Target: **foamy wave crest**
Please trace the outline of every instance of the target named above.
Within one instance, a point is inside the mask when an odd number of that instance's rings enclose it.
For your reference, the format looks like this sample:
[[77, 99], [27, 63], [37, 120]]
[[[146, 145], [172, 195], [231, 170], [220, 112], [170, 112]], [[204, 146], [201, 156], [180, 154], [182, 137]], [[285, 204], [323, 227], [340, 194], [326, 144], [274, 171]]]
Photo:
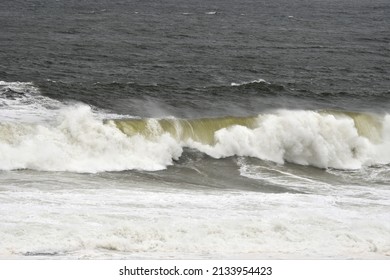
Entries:
[[360, 120], [347, 115], [338, 115], [308, 111], [293, 112], [289, 111], [283, 111], [276, 114], [263, 115], [259, 117], [259, 126], [254, 129], [241, 126], [234, 126], [220, 130], [215, 134], [216, 144], [212, 146], [194, 142], [190, 145], [216, 158], [237, 155], [254, 157], [282, 164], [286, 161], [303, 165], [310, 165], [322, 168], [357, 169], [365, 165], [380, 164], [386, 164], [390, 162], [389, 116], [385, 117], [382, 123], [383, 127], [374, 127], [374, 123], [365, 124], [364, 121], [370, 121], [370, 117]]
[[244, 85], [257, 84], [270, 84], [263, 79], [258, 79], [256, 80], [255, 80], [248, 82], [235, 83], [233, 82], [232, 81], [231, 86], [240, 86]]
[[34, 84], [30, 82], [10, 82], [0, 81], [0, 94], [4, 94], [7, 90], [17, 93], [21, 94], [28, 93], [37, 93], [38, 91], [38, 89], [32, 85]]
[[250, 117], [230, 117], [195, 119], [124, 119], [101, 121], [88, 106], [75, 106], [60, 110], [60, 115], [52, 122], [30, 124], [10, 122], [0, 123], [0, 170], [27, 169], [58, 171], [91, 172], [116, 171], [133, 169], [144, 170], [162, 170], [180, 157], [185, 147], [193, 148], [214, 158], [237, 156], [253, 157], [278, 163], [290, 162], [303, 165], [310, 165], [322, 168], [357, 169], [365, 166], [390, 163], [390, 115], [380, 116], [366, 114], [342, 112], [282, 111]]
[[52, 171], [97, 172], [104, 171], [116, 171], [130, 169], [155, 170], [165, 169], [167, 165], [172, 164], [172, 160], [180, 156], [182, 149], [172, 137], [166, 133], [147, 139], [141, 135], [127, 136], [115, 127], [109, 124], [105, 124], [94, 117], [90, 107], [86, 106], [78, 106], [62, 110], [55, 124], [34, 124], [4, 123], [0, 124], [0, 170], [29, 169]]
[[194, 148], [215, 158], [235, 156], [248, 156], [283, 164], [285, 161], [303, 165], [310, 165], [322, 168], [357, 169], [365, 165], [386, 164], [390, 162], [390, 116], [383, 117], [366, 114], [339, 112], [291, 111], [286, 110], [268, 114], [244, 118], [230, 117], [210, 119], [184, 120], [177, 119], [151, 120], [121, 120], [115, 122], [116, 126], [129, 135], [140, 133], [147, 136], [167, 132], [184, 146]]
[[36, 87], [32, 82], [10, 82], [0, 81], [0, 120], [5, 121], [10, 121], [21, 120], [31, 122], [48, 119], [52, 118], [56, 113], [54, 109], [62, 108], [64, 104], [56, 100], [41, 95], [38, 87]]

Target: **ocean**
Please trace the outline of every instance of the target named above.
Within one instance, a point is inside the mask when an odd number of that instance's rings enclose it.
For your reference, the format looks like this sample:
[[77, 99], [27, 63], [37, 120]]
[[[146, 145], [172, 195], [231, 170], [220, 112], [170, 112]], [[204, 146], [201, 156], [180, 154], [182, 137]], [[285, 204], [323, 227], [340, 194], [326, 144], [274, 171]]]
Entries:
[[386, 0], [212, 0], [81, 0], [2, 0], [0, 12], [0, 259], [389, 259], [390, 253], [390, 2]]

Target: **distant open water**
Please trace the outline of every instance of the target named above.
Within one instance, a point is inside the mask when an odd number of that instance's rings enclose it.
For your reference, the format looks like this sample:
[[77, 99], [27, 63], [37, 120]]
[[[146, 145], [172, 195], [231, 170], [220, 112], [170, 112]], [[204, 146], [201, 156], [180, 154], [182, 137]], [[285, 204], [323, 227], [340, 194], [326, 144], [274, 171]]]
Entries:
[[389, 258], [390, 254], [390, 29], [390, 4], [384, 0], [337, 1], [333, 0], [221, 1], [139, 1], [101, 0], [95, 1], [3, 0], [0, 14], [0, 258], [346, 258]]

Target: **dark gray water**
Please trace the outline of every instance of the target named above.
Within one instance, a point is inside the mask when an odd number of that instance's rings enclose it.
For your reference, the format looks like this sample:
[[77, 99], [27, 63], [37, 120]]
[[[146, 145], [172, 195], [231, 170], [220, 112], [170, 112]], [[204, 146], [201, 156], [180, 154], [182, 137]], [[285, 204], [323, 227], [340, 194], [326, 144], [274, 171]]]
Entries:
[[[247, 0], [241, 1], [181, 1], [177, 0], [161, 1], [48, 1], [3, 1], [0, 16], [1, 63], [0, 76], [2, 80], [33, 82], [39, 86], [43, 94], [61, 100], [72, 99], [125, 114], [154, 116], [153, 112], [139, 111], [139, 103], [152, 100], [163, 104], [170, 115], [226, 115], [225, 106], [232, 107], [231, 103], [254, 114], [266, 108], [288, 107], [317, 109], [322, 108], [333, 108], [353, 110], [388, 110], [390, 60], [389, 3], [383, 0], [335, 1], [331, 0], [313, 1], [294, 0], [260, 1]], [[260, 79], [266, 80], [269, 84], [250, 84], [236, 88], [230, 87], [231, 83], [249, 82]]]
[[0, 258], [268, 258], [388, 258], [390, 254], [390, 168], [390, 2], [383, 0], [290, 0], [263, 1], [201, 0], [196, 1], [44, 0], [15, 1], [1, 0], [0, 8]]

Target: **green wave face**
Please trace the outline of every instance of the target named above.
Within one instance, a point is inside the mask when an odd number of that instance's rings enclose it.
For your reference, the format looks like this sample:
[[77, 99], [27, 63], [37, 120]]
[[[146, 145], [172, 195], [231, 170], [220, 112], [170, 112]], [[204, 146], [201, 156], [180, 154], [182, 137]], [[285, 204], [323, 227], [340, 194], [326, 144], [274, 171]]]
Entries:
[[[110, 120], [115, 126], [128, 136], [132, 136], [139, 134], [149, 138], [158, 136], [164, 133], [169, 133], [171, 136], [180, 141], [193, 140], [204, 144], [215, 145], [215, 132], [221, 129], [238, 125], [253, 129], [261, 125], [262, 119], [274, 114], [264, 114], [259, 116], [239, 117], [232, 116], [215, 118], [183, 119], [170, 118], [164, 119], [146, 118], [148, 119], [134, 119]], [[324, 110], [317, 112], [323, 116], [332, 116], [336, 118], [348, 118], [352, 119], [359, 135], [364, 137], [375, 143], [379, 143], [382, 137], [383, 117], [366, 113], [347, 112]]]
[[185, 141], [190, 139], [205, 144], [215, 144], [214, 134], [218, 130], [236, 125], [244, 126], [252, 129], [256, 127], [258, 122], [258, 116], [254, 117], [232, 117], [212, 118], [190, 119], [143, 119], [121, 120], [112, 120], [116, 127], [129, 136], [140, 134], [149, 137], [157, 136], [164, 133], [168, 133], [178, 140]]
[[288, 162], [303, 165], [309, 165], [321, 168], [358, 169], [364, 166], [390, 164], [390, 115], [378, 115], [363, 113], [324, 111], [300, 111], [282, 110], [265, 113], [257, 116], [186, 119], [167, 118], [163, 119], [152, 118], [144, 119], [113, 119], [104, 121], [96, 119], [89, 107], [80, 106], [63, 112], [56, 122], [34, 124], [14, 122], [0, 123], [0, 148], [1, 152], [0, 170], [29, 169], [61, 171], [94, 172], [128, 170], [136, 169], [143, 170], [161, 170], [174, 163], [173, 161], [180, 158], [185, 148], [189, 148], [217, 159], [235, 156], [256, 158], [281, 164]]
[[376, 115], [367, 113], [349, 112], [344, 111], [321, 111], [321, 114], [327, 114], [332, 115], [338, 118], [351, 118], [353, 121], [359, 135], [364, 137], [368, 139], [373, 143], [377, 143], [381, 142], [382, 137], [383, 123], [383, 116]]
[[359, 135], [363, 136], [375, 143], [379, 143], [382, 139], [383, 119], [373, 115], [366, 114], [350, 113], [349, 116], [353, 119]]

